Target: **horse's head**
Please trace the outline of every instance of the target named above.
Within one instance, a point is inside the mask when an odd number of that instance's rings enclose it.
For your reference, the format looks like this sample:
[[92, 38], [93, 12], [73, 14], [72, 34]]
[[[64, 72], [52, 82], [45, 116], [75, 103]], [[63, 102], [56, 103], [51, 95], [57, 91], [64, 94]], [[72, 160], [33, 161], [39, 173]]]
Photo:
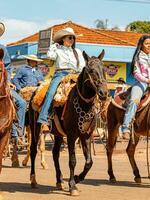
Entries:
[[106, 79], [104, 71], [104, 65], [102, 61], [103, 58], [105, 53], [104, 50], [103, 50], [98, 57], [93, 56], [91, 57], [88, 56], [85, 52], [84, 50], [83, 55], [86, 62], [86, 66], [84, 70], [84, 83], [86, 83], [91, 90], [92, 92], [92, 90], [98, 95], [101, 100], [105, 100], [107, 98], [108, 92], [107, 86]]

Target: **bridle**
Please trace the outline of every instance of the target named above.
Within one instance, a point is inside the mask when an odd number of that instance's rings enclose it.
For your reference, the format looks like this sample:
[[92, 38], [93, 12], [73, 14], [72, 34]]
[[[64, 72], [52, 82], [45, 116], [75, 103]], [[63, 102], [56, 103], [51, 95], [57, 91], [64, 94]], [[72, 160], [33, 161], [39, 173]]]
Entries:
[[[95, 95], [93, 97], [89, 98], [87, 98], [83, 97], [83, 96], [80, 91], [78, 85], [79, 84], [76, 84], [77, 92], [80, 98], [87, 103], [93, 102], [95, 98], [98, 93], [97, 88], [98, 85], [102, 83], [100, 81], [95, 83], [95, 80], [94, 82], [89, 72], [88, 71], [89, 66], [88, 66], [83, 70], [85, 70], [88, 76], [88, 77], [85, 81], [84, 79], [84, 83], [83, 83], [84, 85], [87, 81], [91, 81], [90, 82], [93, 87], [95, 91]], [[94, 63], [97, 63], [93, 61], [96, 61], [96, 59], [91, 61]]]

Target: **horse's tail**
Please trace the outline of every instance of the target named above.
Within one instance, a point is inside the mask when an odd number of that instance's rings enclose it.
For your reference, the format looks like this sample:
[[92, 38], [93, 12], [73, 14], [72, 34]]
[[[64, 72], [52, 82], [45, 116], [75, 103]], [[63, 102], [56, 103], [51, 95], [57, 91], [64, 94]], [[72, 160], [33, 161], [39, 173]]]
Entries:
[[29, 123], [31, 131], [31, 136], [32, 144], [34, 144], [38, 142], [40, 130], [40, 126], [37, 122], [38, 116], [38, 112], [33, 110], [32, 105], [32, 99], [29, 105]]

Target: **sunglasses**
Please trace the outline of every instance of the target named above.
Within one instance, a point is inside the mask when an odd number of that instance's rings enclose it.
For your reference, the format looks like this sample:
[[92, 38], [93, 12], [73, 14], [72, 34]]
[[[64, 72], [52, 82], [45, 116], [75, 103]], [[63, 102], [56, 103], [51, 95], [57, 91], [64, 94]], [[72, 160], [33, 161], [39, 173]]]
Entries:
[[75, 39], [74, 36], [68, 36], [69, 41], [70, 40]]

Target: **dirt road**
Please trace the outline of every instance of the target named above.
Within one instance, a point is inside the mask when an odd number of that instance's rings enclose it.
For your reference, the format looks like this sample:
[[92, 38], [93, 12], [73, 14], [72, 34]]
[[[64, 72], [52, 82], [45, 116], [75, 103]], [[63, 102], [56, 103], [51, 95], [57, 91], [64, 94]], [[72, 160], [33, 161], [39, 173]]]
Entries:
[[[37, 156], [36, 165], [36, 175], [38, 183], [38, 189], [31, 189], [30, 186], [29, 173], [30, 175], [30, 162], [27, 168], [19, 167], [21, 168], [11, 168], [11, 162], [9, 158], [4, 160], [2, 173], [0, 177], [0, 181], [1, 199], [8, 200], [30, 200], [28, 199], [37, 200], [63, 200], [74, 199], [74, 198], [82, 200], [146, 200], [150, 200], [150, 179], [142, 178], [142, 184], [138, 185], [139, 184], [134, 183], [133, 174], [126, 154], [124, 150], [127, 144], [126, 142], [119, 142], [116, 147], [113, 159], [113, 164], [114, 172], [116, 176], [118, 182], [114, 184], [109, 183], [108, 179], [107, 170], [107, 161], [106, 157], [105, 150], [102, 144], [95, 144], [96, 152], [96, 156], [93, 156], [94, 163], [92, 168], [86, 177], [85, 181], [77, 185], [80, 192], [80, 197], [70, 197], [68, 190], [68, 185], [67, 181], [69, 176], [68, 160], [68, 156], [67, 152], [61, 152], [61, 166], [64, 177], [66, 187], [64, 191], [60, 191], [56, 190], [55, 183], [55, 174], [52, 157], [51, 151], [46, 150], [46, 159], [49, 168], [46, 170], [42, 170], [40, 163], [40, 155]], [[146, 142], [142, 141], [141, 140], [136, 151], [136, 156], [137, 164], [139, 168], [142, 177], [147, 177], [146, 158]], [[76, 175], [83, 169], [84, 161], [83, 155], [81, 150], [77, 150], [77, 158]], [[20, 155], [19, 159], [22, 161], [24, 155]]]

